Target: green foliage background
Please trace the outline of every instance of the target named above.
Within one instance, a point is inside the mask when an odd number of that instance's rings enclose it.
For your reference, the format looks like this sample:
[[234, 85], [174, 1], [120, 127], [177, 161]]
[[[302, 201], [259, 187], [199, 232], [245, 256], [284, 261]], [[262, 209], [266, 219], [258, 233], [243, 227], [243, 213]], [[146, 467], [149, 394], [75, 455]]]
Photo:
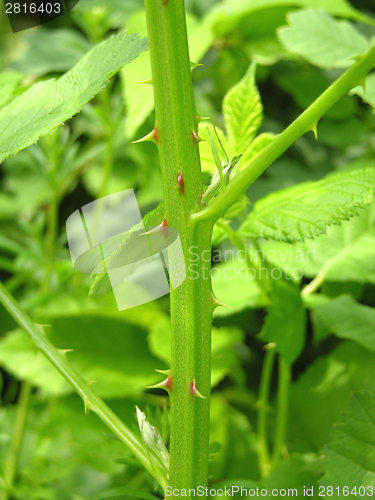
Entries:
[[[316, 497], [320, 486], [375, 486], [375, 207], [374, 203], [375, 181], [375, 73], [368, 75], [364, 91], [360, 86], [339, 101], [317, 125], [317, 141], [312, 133], [303, 136], [256, 181], [247, 194], [215, 227], [213, 243], [214, 291], [232, 309], [217, 308], [213, 322], [210, 484], [255, 484], [270, 488], [313, 488]], [[143, 216], [160, 204], [163, 195], [157, 151], [152, 144], [131, 144], [150, 131], [154, 123], [152, 85], [136, 83], [151, 77], [146, 42], [123, 34], [97, 45], [122, 30], [147, 35], [141, 0], [81, 0], [71, 14], [27, 32], [12, 34], [3, 12], [1, 17], [0, 128], [1, 171], [0, 176], [0, 278], [37, 323], [45, 325], [46, 334], [59, 349], [75, 349], [67, 358], [124, 421], [137, 432], [135, 404], [145, 411], [168, 445], [168, 401], [163, 391], [145, 389], [161, 380], [156, 370], [169, 368], [169, 297], [119, 313], [110, 294], [94, 288], [89, 296], [92, 278], [74, 271], [67, 247], [65, 221], [71, 213], [97, 197], [134, 187]], [[243, 155], [232, 174], [236, 175], [343, 72], [375, 40], [375, 12], [366, 1], [350, 5], [346, 0], [241, 0], [187, 0], [190, 60], [203, 64], [192, 71], [198, 114], [210, 117], [229, 156]], [[85, 416], [83, 403], [61, 376], [0, 306], [0, 492], [10, 446], [21, 385], [28, 381], [32, 387], [12, 499], [35, 500], [130, 498], [152, 493], [163, 498], [153, 479], [92, 413]], [[259, 467], [257, 410], [262, 367], [267, 343], [276, 343], [276, 351], [292, 365], [285, 447], [266, 478]], [[232, 255], [239, 237], [257, 252], [252, 264], [256, 268], [266, 266], [258, 281], [245, 279], [247, 263], [222, 257]], [[209, 121], [200, 124], [203, 177], [207, 184], [216, 169], [208, 138]], [[273, 443], [277, 412], [277, 367], [272, 372], [269, 400], [269, 444]], [[86, 61], [101, 62], [87, 71]], [[53, 116], [45, 110], [50, 106], [56, 111]]]

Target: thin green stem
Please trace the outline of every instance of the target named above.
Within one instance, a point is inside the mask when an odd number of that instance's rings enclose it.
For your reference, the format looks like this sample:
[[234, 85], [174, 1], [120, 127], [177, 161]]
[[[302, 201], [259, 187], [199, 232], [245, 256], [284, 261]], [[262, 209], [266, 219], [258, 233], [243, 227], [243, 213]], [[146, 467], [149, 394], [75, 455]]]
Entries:
[[290, 372], [290, 364], [286, 362], [282, 356], [279, 356], [279, 375], [278, 384], [277, 407], [277, 416], [275, 434], [274, 447], [272, 457], [272, 466], [274, 467], [279, 461], [282, 456], [287, 454], [285, 446], [285, 441], [287, 424], [288, 414], [289, 392], [290, 381], [291, 377]]
[[275, 356], [276, 352], [274, 346], [272, 348], [268, 348], [264, 360], [262, 369], [259, 394], [259, 398], [257, 402], [258, 416], [257, 420], [258, 448], [259, 466], [262, 477], [264, 477], [268, 475], [271, 469], [271, 465], [268, 440], [268, 433], [269, 395]]
[[42, 290], [44, 294], [48, 294], [50, 290], [51, 280], [52, 275], [54, 266], [55, 250], [55, 244], [57, 231], [59, 203], [57, 191], [54, 187], [51, 201], [48, 208], [47, 223], [46, 250], [46, 272], [43, 284]]
[[98, 416], [108, 427], [130, 450], [140, 462], [160, 484], [164, 488], [168, 484], [165, 471], [159, 463], [151, 457], [140, 441], [100, 398], [91, 387], [68, 362], [63, 352], [55, 347], [48, 339], [43, 330], [34, 323], [30, 318], [20, 307], [16, 301], [0, 282], [0, 301], [17, 322], [29, 335], [33, 341], [36, 348], [40, 349], [49, 360], [70, 384], [83, 400], [86, 408], [95, 412]]
[[325, 274], [324, 272], [319, 272], [311, 282], [302, 289], [301, 294], [302, 297], [305, 297], [317, 291], [324, 282]]
[[5, 466], [4, 477], [6, 489], [0, 496], [0, 500], [9, 500], [13, 487], [16, 474], [18, 460], [21, 447], [25, 424], [27, 413], [28, 403], [31, 390], [31, 386], [29, 382], [22, 382], [16, 413], [11, 443], [8, 457]]
[[[211, 351], [211, 328], [213, 305], [211, 298], [210, 255], [212, 225], [211, 221], [191, 222], [191, 215], [201, 205], [202, 187], [197, 131], [197, 120], [192, 85], [187, 38], [184, 0], [145, 0], [145, 4], [155, 104], [156, 122], [153, 137], [158, 146], [163, 180], [165, 223], [178, 231], [184, 255], [184, 263], [170, 259], [170, 274], [172, 279], [181, 268], [185, 266], [186, 278], [180, 287], [171, 290], [171, 373], [173, 388], [170, 394], [171, 409], [170, 464], [170, 484], [172, 488], [187, 489], [207, 485], [208, 467]], [[197, 397], [195, 386], [205, 399]]]
[[261, 154], [235, 178], [230, 182], [225, 191], [220, 193], [206, 208], [192, 215], [195, 220], [209, 220], [214, 221], [223, 216], [226, 211], [241, 197], [252, 183], [285, 151], [301, 136], [309, 131], [314, 130], [320, 118], [343, 96], [360, 83], [375, 64], [375, 45], [367, 53], [359, 57], [356, 63], [346, 71], [322, 94], [290, 125], [267, 146]]

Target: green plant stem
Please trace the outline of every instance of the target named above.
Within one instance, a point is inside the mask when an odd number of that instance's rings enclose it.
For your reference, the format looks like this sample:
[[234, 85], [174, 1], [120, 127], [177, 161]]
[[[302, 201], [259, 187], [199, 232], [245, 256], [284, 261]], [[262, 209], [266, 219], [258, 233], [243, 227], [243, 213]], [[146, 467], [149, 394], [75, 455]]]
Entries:
[[279, 358], [279, 375], [278, 384], [277, 407], [277, 415], [275, 435], [274, 446], [272, 457], [272, 466], [274, 467], [278, 462], [282, 455], [285, 454], [285, 442], [288, 412], [289, 395], [290, 377], [291, 379], [290, 370], [290, 366], [281, 355]]
[[44, 333], [41, 327], [37, 326], [21, 308], [16, 301], [0, 282], [0, 301], [20, 326], [28, 333], [36, 347], [45, 355], [70, 384], [83, 400], [87, 409], [95, 412], [99, 417], [108, 427], [130, 450], [141, 463], [155, 478], [163, 488], [168, 484], [165, 471], [159, 463], [152, 458], [139, 440], [112, 411], [93, 390], [90, 386], [68, 362], [64, 353], [52, 344]]
[[322, 94], [290, 125], [267, 146], [261, 154], [235, 178], [230, 182], [225, 191], [221, 193], [204, 209], [192, 215], [195, 220], [210, 220], [214, 221], [223, 215], [245, 192], [252, 183], [286, 150], [301, 136], [309, 131], [315, 130], [319, 119], [343, 96], [356, 86], [361, 84], [367, 74], [375, 64], [375, 45], [366, 54], [359, 56], [357, 61], [346, 71]]
[[19, 399], [17, 407], [14, 425], [11, 444], [8, 457], [5, 466], [4, 477], [6, 489], [0, 496], [0, 500], [9, 500], [12, 491], [16, 474], [17, 466], [22, 440], [27, 413], [28, 403], [31, 390], [31, 385], [27, 382], [22, 382]]
[[305, 297], [313, 293], [320, 288], [320, 286], [324, 283], [325, 273], [323, 272], [319, 272], [312, 281], [301, 290], [301, 297]]
[[257, 403], [258, 413], [257, 424], [259, 466], [262, 477], [264, 477], [268, 475], [271, 469], [268, 439], [268, 425], [267, 425], [269, 409], [269, 394], [276, 351], [275, 351], [274, 347], [267, 350], [263, 364], [260, 383], [259, 398]]
[[[191, 215], [201, 205], [202, 185], [198, 145], [196, 136], [197, 121], [192, 84], [188, 48], [184, 4], [184, 0], [145, 0], [145, 4], [155, 104], [157, 138], [162, 172], [166, 223], [178, 231], [184, 253], [186, 277], [182, 285], [171, 291], [171, 374], [174, 386], [170, 394], [171, 409], [170, 464], [170, 485], [174, 488], [187, 489], [207, 485], [208, 471], [211, 347], [211, 328], [213, 304], [211, 298], [210, 257], [212, 222], [206, 221], [192, 222]], [[181, 266], [181, 262], [170, 263], [171, 278]], [[192, 395], [190, 389], [193, 382], [205, 399]]]

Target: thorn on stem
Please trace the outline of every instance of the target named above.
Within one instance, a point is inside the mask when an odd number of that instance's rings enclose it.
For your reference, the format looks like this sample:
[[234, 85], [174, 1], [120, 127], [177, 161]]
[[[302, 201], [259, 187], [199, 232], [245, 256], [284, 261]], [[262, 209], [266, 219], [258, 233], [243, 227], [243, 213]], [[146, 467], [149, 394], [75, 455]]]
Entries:
[[151, 84], [152, 86], [153, 82], [152, 78], [148, 78], [150, 79], [146, 79], [141, 81], [136, 82], [139, 84]]
[[184, 195], [185, 194], [185, 190], [184, 179], [180, 171], [177, 175], [177, 186], [176, 186], [180, 193], [180, 194]]
[[73, 352], [75, 350], [73, 349], [58, 349], [59, 353], [62, 355], [66, 358], [66, 354], [69, 352]]
[[224, 303], [215, 297], [213, 293], [212, 292], [210, 301], [212, 309], [216, 309], [215, 308], [220, 306], [228, 308], [232, 308], [232, 307]]
[[196, 144], [203, 141], [203, 139], [199, 137], [197, 133], [193, 130], [192, 135], [192, 142], [194, 146]]
[[140, 139], [135, 141], [132, 141], [132, 143], [151, 142], [158, 144], [159, 140], [159, 133], [157, 127], [155, 126], [153, 130], [148, 134]]
[[198, 390], [197, 388], [195, 379], [194, 378], [190, 385], [190, 395], [192, 398], [195, 397], [199, 397], [203, 399], [206, 399]]
[[84, 411], [86, 415], [88, 415], [90, 410], [90, 403], [86, 400], [88, 399], [84, 399]]
[[167, 391], [168, 393], [172, 392], [173, 388], [173, 382], [172, 375], [168, 373], [168, 377], [163, 381], [157, 384], [150, 386], [149, 386], [146, 388], [153, 389], [163, 389]]
[[316, 123], [312, 126], [311, 130], [314, 134], [316, 140], [317, 138], [317, 123]]

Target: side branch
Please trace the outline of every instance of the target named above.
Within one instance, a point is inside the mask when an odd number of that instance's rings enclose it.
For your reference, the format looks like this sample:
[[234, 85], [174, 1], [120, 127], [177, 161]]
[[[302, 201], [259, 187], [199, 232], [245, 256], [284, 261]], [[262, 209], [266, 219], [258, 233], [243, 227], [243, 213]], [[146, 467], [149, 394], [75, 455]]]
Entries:
[[24, 311], [20, 307], [0, 281], [0, 301], [20, 326], [24, 330], [28, 333], [34, 343], [36, 348], [40, 349], [49, 360], [70, 384], [83, 400], [86, 408], [95, 412], [98, 416], [108, 427], [130, 450], [150, 474], [154, 476], [164, 490], [168, 483], [165, 472], [162, 467], [157, 461], [152, 459], [140, 441], [116, 415], [112, 411], [93, 390], [90, 386], [68, 362], [65, 357], [64, 353], [53, 345], [48, 339], [41, 328], [36, 325]]
[[207, 207], [191, 216], [192, 221], [205, 220], [215, 221], [224, 215], [229, 208], [240, 199], [252, 183], [285, 151], [301, 136], [310, 131], [315, 132], [318, 121], [338, 100], [356, 86], [361, 84], [367, 74], [375, 64], [375, 45], [365, 54], [356, 58], [356, 62], [346, 71], [292, 123], [257, 157], [235, 178], [229, 184], [226, 189], [217, 196]]

